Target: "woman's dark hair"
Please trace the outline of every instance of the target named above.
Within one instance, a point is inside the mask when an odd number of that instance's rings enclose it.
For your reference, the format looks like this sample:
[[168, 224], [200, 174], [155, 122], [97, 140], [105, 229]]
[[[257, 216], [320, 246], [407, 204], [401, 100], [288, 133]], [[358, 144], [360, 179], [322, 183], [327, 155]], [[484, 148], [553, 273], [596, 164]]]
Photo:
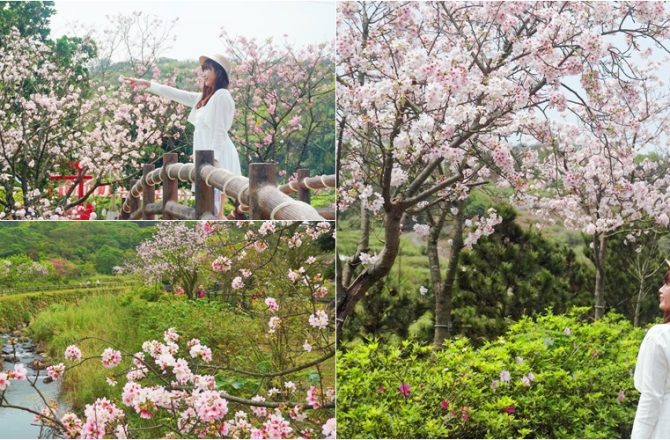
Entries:
[[229, 79], [225, 69], [215, 62], [210, 59], [206, 59], [202, 66], [202, 70], [204, 71], [209, 69], [215, 71], [216, 78], [214, 86], [210, 87], [203, 84], [202, 99], [197, 103], [196, 108], [200, 108], [206, 105], [213, 94], [220, 89], [227, 89], [229, 84]]
[[[670, 310], [666, 311], [664, 311], [663, 319], [663, 323], [665, 324], [670, 323]], [[670, 270], [669, 270], [665, 273], [664, 278], [664, 282], [666, 285], [670, 285]]]

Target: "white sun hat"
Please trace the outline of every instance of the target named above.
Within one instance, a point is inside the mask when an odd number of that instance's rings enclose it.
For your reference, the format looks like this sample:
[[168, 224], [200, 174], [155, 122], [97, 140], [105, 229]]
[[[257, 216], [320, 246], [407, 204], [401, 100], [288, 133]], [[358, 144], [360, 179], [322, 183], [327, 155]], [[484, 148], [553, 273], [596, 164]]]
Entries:
[[229, 77], [231, 73], [231, 67], [229, 62], [223, 55], [219, 54], [208, 54], [206, 55], [202, 55], [198, 58], [201, 65], [208, 59], [209, 59], [220, 65], [226, 72]]

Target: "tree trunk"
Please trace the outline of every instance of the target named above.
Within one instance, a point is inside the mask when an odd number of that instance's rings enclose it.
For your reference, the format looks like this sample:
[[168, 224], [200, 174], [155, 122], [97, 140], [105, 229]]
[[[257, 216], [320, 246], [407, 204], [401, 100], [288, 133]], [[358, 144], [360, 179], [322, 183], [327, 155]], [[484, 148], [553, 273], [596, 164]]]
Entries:
[[639, 327], [639, 319], [641, 307], [642, 300], [644, 296], [644, 278], [641, 277], [640, 281], [639, 282], [639, 288], [634, 313], [634, 327]]
[[457, 206], [458, 210], [455, 220], [455, 226], [452, 238], [452, 245], [447, 270], [443, 284], [439, 290], [439, 296], [436, 291], [435, 318], [435, 331], [433, 345], [435, 350], [440, 350], [446, 338], [452, 335], [452, 316], [453, 306], [452, 301], [458, 266], [459, 257], [463, 246], [463, 228], [465, 219], [464, 212], [464, 201], [459, 201]]
[[596, 320], [604, 316], [605, 310], [604, 290], [605, 284], [605, 269], [606, 247], [606, 238], [604, 234], [596, 234], [593, 239], [594, 249], [594, 258], [596, 269], [596, 279], [594, 296], [595, 310], [594, 316]]
[[346, 319], [353, 311], [358, 301], [360, 301], [371, 286], [386, 276], [390, 271], [392, 267], [399, 250], [401, 227], [402, 222], [404, 218], [403, 211], [396, 205], [392, 205], [385, 217], [385, 245], [380, 254], [377, 262], [369, 267], [357, 276], [355, 280], [350, 284], [337, 287], [337, 291], [343, 293], [342, 298], [338, 298], [337, 317], [337, 337], [341, 337], [341, 332]]
[[428, 239], [427, 250], [431, 280], [431, 285], [435, 299], [435, 321], [437, 325], [437, 311], [441, 306], [443, 296], [441, 294], [442, 287], [441, 272], [438, 249], [438, 238], [442, 228], [442, 225], [431, 225], [431, 231]]
[[14, 181], [12, 180], [7, 181], [4, 186], [5, 192], [5, 206], [8, 211], [12, 213], [15, 209], [15, 202], [13, 194], [13, 187]]

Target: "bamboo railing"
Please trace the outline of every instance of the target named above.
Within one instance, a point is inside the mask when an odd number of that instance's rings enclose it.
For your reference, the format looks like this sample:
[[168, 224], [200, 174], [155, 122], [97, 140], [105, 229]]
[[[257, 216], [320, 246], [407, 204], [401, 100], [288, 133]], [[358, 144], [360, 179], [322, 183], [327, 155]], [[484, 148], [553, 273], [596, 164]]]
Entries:
[[[249, 178], [235, 175], [223, 169], [214, 167], [214, 152], [210, 150], [200, 150], [195, 152], [196, 164], [177, 163], [177, 153], [164, 153], [162, 168], [156, 168], [151, 164], [143, 164], [143, 174], [141, 179], [131, 182], [131, 188], [123, 204], [120, 219], [140, 219], [153, 220], [158, 215], [167, 220], [211, 220], [215, 220], [214, 188], [218, 189], [238, 204], [240, 211], [249, 213], [250, 219], [291, 220], [335, 220], [335, 209], [316, 209], [309, 204], [311, 190], [335, 187], [335, 175], [310, 177], [308, 170], [302, 169], [298, 170], [298, 181], [276, 187], [276, 163], [253, 163], [249, 165]], [[178, 181], [195, 183], [195, 208], [178, 203]], [[156, 201], [156, 187], [162, 183], [162, 201]], [[298, 200], [287, 195], [297, 191]]]

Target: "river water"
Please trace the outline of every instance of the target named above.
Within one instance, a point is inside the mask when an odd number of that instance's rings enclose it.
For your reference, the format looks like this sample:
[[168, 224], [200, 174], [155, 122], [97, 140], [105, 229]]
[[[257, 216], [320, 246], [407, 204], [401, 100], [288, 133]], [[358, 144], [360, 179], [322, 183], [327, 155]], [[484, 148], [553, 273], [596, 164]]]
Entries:
[[[42, 434], [39, 426], [34, 425], [33, 414], [20, 410], [0, 408], [0, 438], [12, 438], [16, 439], [37, 438]], [[5, 398], [10, 404], [25, 407], [39, 411], [45, 406], [40, 397], [27, 381], [10, 381], [10, 385], [5, 392]], [[24, 365], [28, 370], [28, 380], [34, 379], [36, 371], [29, 368], [29, 364], [40, 357], [35, 351], [35, 346], [30, 340], [16, 345], [16, 355], [18, 362]], [[46, 370], [42, 370], [38, 379], [36, 385], [47, 401], [58, 400], [58, 384], [54, 382], [47, 384], [43, 383], [43, 379], [46, 375]], [[8, 343], [10, 335], [2, 334], [0, 341], [2, 356], [13, 355], [12, 346]], [[6, 361], [0, 370], [13, 370], [14, 362]]]

